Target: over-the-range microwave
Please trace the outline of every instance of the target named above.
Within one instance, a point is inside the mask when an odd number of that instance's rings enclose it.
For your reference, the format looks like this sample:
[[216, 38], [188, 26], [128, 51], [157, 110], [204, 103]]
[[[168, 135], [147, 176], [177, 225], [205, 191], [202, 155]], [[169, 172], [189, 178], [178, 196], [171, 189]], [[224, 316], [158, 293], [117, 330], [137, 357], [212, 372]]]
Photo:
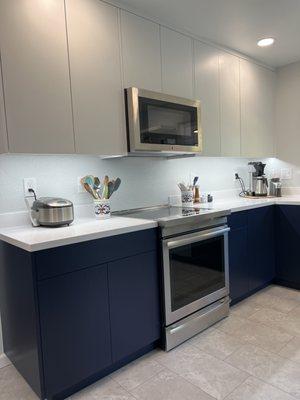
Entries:
[[164, 156], [181, 155], [191, 155], [200, 154], [202, 150], [201, 112], [200, 101], [187, 99], [152, 91], [132, 87], [125, 90], [127, 125], [128, 149], [129, 155], [160, 155]]

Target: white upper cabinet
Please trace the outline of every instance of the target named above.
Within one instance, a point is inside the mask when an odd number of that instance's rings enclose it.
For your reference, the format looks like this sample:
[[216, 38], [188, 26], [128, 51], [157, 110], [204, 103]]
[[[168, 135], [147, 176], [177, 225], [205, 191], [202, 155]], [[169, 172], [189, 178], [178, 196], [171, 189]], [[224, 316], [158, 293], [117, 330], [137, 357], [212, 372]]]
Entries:
[[198, 41], [194, 41], [195, 76], [195, 98], [201, 101], [202, 124], [203, 138], [203, 155], [210, 156], [219, 156], [221, 152], [220, 123], [220, 107], [219, 84], [219, 51]]
[[162, 84], [163, 92], [177, 96], [192, 99], [194, 96], [193, 63], [193, 46], [191, 38], [169, 29], [162, 27], [161, 32], [162, 65]]
[[47, 1], [35, 0], [0, 0], [0, 27], [1, 49], [9, 147], [9, 152], [22, 153], [74, 153], [74, 139], [72, 117], [65, 17], [64, 0]]
[[0, 63], [0, 154], [8, 152], [7, 135], [6, 125], [5, 114], [4, 100], [2, 83], [2, 79], [1, 62]]
[[239, 62], [239, 58], [228, 53], [220, 53], [219, 61], [220, 75], [220, 119], [221, 141], [221, 156], [240, 156], [241, 135], [240, 122], [240, 85]]
[[121, 75], [121, 68], [118, 9], [97, 0], [68, 0], [66, 4], [67, 16], [67, 25], [69, 45], [70, 65], [74, 119], [75, 143], [77, 153], [111, 155], [126, 154], [125, 116]]
[[160, 37], [160, 30], [159, 25], [130, 13], [121, 10], [121, 30], [122, 52], [123, 64], [124, 86], [129, 87], [133, 86], [148, 90], [161, 91], [162, 87], [161, 78], [161, 60]]
[[245, 60], [240, 59], [241, 86], [241, 146], [242, 150], [241, 155], [247, 157], [265, 157], [274, 155], [274, 97], [275, 73], [272, 71]]

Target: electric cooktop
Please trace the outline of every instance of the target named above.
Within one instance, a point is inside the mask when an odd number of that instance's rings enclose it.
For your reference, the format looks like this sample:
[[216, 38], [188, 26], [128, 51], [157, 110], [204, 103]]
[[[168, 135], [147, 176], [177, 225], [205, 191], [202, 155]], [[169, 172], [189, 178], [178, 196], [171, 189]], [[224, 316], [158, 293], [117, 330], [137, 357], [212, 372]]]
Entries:
[[158, 206], [154, 207], [144, 208], [115, 212], [114, 215], [123, 216], [134, 218], [144, 219], [157, 221], [161, 225], [165, 225], [177, 221], [183, 222], [191, 219], [206, 218], [204, 217], [213, 218], [216, 216], [225, 216], [231, 213], [229, 210], [222, 211], [218, 210], [208, 207], [192, 207], [170, 206]]

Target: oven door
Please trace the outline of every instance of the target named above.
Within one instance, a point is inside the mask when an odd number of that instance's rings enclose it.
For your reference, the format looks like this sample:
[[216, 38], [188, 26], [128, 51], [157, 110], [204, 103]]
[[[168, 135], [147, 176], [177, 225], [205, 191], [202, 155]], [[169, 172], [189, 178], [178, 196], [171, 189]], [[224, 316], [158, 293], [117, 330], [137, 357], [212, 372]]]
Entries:
[[201, 152], [202, 148], [202, 138], [200, 121], [201, 117], [199, 101], [186, 99], [151, 91], [134, 88], [126, 88], [127, 100], [127, 110], [130, 152], [142, 151], [175, 152]]
[[164, 284], [165, 316], [165, 322], [167, 326], [228, 295], [229, 291], [228, 241], [228, 232], [230, 229], [226, 226], [216, 228], [163, 240], [163, 262]]

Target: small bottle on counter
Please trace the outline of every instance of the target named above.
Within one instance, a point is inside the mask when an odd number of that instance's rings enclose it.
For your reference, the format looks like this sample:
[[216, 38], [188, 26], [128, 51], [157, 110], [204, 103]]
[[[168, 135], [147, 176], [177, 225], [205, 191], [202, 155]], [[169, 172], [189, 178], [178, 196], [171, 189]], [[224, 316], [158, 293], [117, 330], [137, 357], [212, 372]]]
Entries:
[[193, 188], [194, 196], [194, 203], [199, 203], [200, 201], [200, 190], [199, 185], [195, 185]]

